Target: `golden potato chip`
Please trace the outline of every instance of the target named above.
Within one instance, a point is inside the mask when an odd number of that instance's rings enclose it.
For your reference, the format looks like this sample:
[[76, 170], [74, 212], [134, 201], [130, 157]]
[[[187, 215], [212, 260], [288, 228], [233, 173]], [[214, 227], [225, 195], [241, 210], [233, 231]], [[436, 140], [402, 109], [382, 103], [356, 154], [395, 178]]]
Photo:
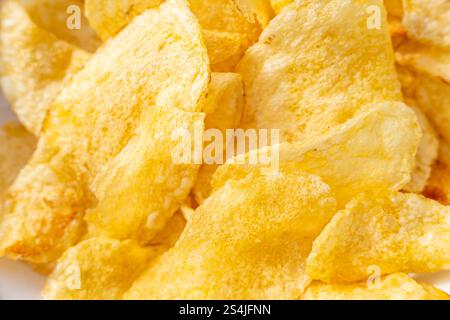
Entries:
[[286, 6], [293, 2], [293, 0], [270, 0], [271, 4], [271, 5], [273, 9], [277, 14]]
[[[211, 136], [205, 137], [205, 147], [208, 148], [208, 145], [215, 145], [216, 141], [214, 136], [215, 130], [220, 130], [222, 137], [226, 137], [226, 130], [235, 128], [239, 125], [244, 103], [244, 97], [242, 80], [240, 74], [230, 73], [212, 73], [211, 77], [211, 81], [208, 92], [208, 96], [203, 110], [206, 114], [205, 119], [205, 129], [211, 129]], [[211, 179], [217, 167], [217, 163], [212, 164], [203, 164], [200, 170], [195, 184], [193, 189], [193, 193], [198, 204], [200, 204], [210, 195], [211, 189]], [[227, 147], [222, 145], [224, 151]], [[211, 159], [216, 154], [211, 154]], [[227, 159], [221, 158], [223, 162]]]
[[426, 187], [424, 191], [424, 195], [430, 198], [438, 201], [445, 205], [450, 205], [450, 148], [448, 144], [444, 139], [439, 142], [439, 155], [437, 161], [432, 168], [432, 171]]
[[400, 18], [404, 17], [403, 16], [403, 0], [384, 0], [384, 4], [389, 15]]
[[396, 59], [399, 64], [432, 76], [439, 77], [448, 83], [450, 83], [450, 49], [445, 50], [440, 48], [424, 45], [411, 41], [404, 41], [401, 45], [396, 48]]
[[450, 2], [447, 0], [404, 0], [404, 14], [403, 23], [407, 31], [409, 36], [421, 42], [443, 47], [450, 47]]
[[129, 289], [133, 282], [145, 268], [150, 260], [158, 254], [158, 248], [142, 248], [132, 241], [122, 241], [104, 238], [93, 238], [82, 242], [67, 250], [58, 261], [56, 267], [48, 279], [43, 294], [45, 299], [78, 300], [93, 299], [97, 300], [108, 299], [120, 299], [125, 292]]
[[23, 126], [17, 123], [11, 122], [0, 127], [0, 198], [10, 185], [11, 185], [23, 166], [25, 166], [32, 154], [35, 148], [36, 142], [35, 138], [28, 132], [27, 132]]
[[440, 296], [443, 300], [447, 295], [429, 285], [423, 286], [412, 279], [405, 274], [399, 273], [395, 273], [379, 279], [374, 279], [373, 282], [365, 282], [354, 284], [328, 284], [319, 282], [315, 282], [309, 286], [302, 298], [305, 300], [433, 300]]
[[89, 58], [89, 54], [57, 38], [53, 35], [35, 25], [22, 6], [15, 1], [7, 0], [0, 2], [0, 82], [5, 96], [9, 101], [20, 120], [28, 130], [36, 135], [39, 135], [44, 118], [52, 101], [75, 72], [81, 69]]
[[84, 2], [80, 0], [18, 0], [26, 9], [34, 23], [45, 30], [54, 34], [60, 39], [72, 44], [89, 52], [93, 52], [100, 46], [100, 41], [95, 32], [90, 26], [84, 15]]
[[55, 260], [67, 248], [77, 242], [85, 230], [84, 213], [90, 208], [88, 216], [89, 233], [94, 237], [99, 235], [126, 240], [131, 238], [147, 242], [176, 211], [190, 191], [198, 169], [196, 165], [177, 165], [171, 155], [177, 141], [171, 139], [173, 131], [181, 128], [190, 129], [198, 124], [202, 133], [203, 114], [196, 112], [201, 110], [209, 79], [207, 51], [202, 42], [201, 32], [185, 1], [169, 0], [157, 10], [149, 10], [137, 18], [115, 38], [110, 40], [89, 62], [85, 68], [74, 76], [73, 81], [63, 90], [52, 104], [37, 151], [7, 194], [6, 208], [0, 231], [2, 251], [9, 256], [37, 263], [45, 263]]
[[407, 99], [406, 102], [415, 112], [419, 121], [423, 134], [416, 156], [415, 167], [412, 173], [411, 181], [403, 188], [404, 191], [416, 193], [421, 193], [426, 186], [431, 174], [431, 169], [438, 157], [439, 143], [436, 133], [429, 121], [419, 108], [416, 106], [415, 102]]
[[[341, 205], [345, 205], [355, 195], [365, 191], [375, 194], [387, 190], [399, 190], [409, 182], [421, 136], [421, 131], [414, 112], [402, 103], [384, 103], [386, 104], [369, 105], [359, 111], [354, 118], [339, 126], [333, 128], [325, 135], [312, 137], [307, 141], [299, 143], [284, 143], [278, 148], [280, 167], [290, 163], [298, 170], [319, 176], [332, 187]], [[222, 186], [231, 178], [244, 176], [251, 166], [246, 159], [247, 165], [239, 165], [239, 161], [230, 162], [218, 168], [213, 179], [213, 187], [216, 189]], [[268, 151], [269, 157], [277, 153], [276, 147]], [[266, 151], [254, 151], [258, 154], [264, 154]], [[252, 158], [252, 151], [245, 157]]]
[[[363, 105], [386, 101], [401, 101], [401, 90], [395, 74], [393, 52], [382, 1], [375, 0], [363, 1], [342, 1], [336, 0], [310, 1], [297, 1], [287, 7], [271, 21], [260, 37], [259, 42], [248, 50], [236, 69], [243, 76], [246, 99], [242, 125], [245, 128], [281, 129], [282, 140], [289, 142], [305, 139], [312, 134], [325, 132], [331, 127], [344, 123]], [[379, 6], [380, 20], [373, 21], [367, 11], [370, 6]]]
[[337, 213], [332, 220], [314, 242], [312, 251], [307, 262], [307, 273], [314, 279], [329, 282], [345, 283], [368, 279], [374, 271], [380, 275], [398, 272], [410, 273], [431, 272], [450, 269], [450, 209], [434, 201], [415, 194], [394, 193], [383, 197], [375, 197], [371, 194], [360, 195], [348, 204], [345, 209]]
[[[262, 0], [211, 0], [207, 1], [201, 0], [190, 0], [190, 8], [198, 19], [204, 33], [205, 43], [208, 49], [212, 71], [232, 71], [248, 47], [256, 41], [261, 30], [260, 23], [267, 23], [270, 17], [270, 13]], [[105, 40], [116, 34], [135, 17], [147, 9], [156, 7], [163, 1], [159, 0], [132, 0], [127, 2], [104, 0], [86, 0], [86, 14], [88, 19], [101, 38]]]
[[311, 242], [335, 212], [336, 202], [328, 186], [317, 177], [301, 173], [296, 170], [284, 170], [275, 175], [262, 175], [257, 169], [240, 181], [229, 181], [224, 187], [213, 194], [196, 211], [175, 247], [156, 259], [144, 273], [139, 277], [124, 297], [130, 299], [292, 299], [300, 296], [310, 281], [304, 272], [304, 259], [310, 250]]
[[399, 68], [400, 74], [399, 72], [401, 83], [402, 81], [404, 95], [408, 98], [413, 99], [417, 104], [421, 110], [427, 117], [436, 131], [448, 141], [450, 141], [450, 110], [448, 107], [450, 104], [450, 85], [444, 81], [442, 79], [419, 72], [414, 72], [405, 68]]

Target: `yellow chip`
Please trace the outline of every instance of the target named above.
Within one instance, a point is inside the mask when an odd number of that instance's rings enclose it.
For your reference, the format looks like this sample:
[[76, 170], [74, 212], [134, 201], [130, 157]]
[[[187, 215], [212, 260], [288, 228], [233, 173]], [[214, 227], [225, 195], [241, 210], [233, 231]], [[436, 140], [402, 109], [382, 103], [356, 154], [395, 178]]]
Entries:
[[285, 170], [276, 175], [261, 175], [259, 171], [255, 170], [242, 180], [229, 182], [205, 201], [196, 211], [174, 248], [155, 260], [145, 272], [139, 277], [124, 297], [130, 299], [292, 299], [300, 296], [310, 281], [304, 272], [304, 260], [310, 250], [311, 242], [335, 212], [336, 202], [328, 186], [317, 177], [303, 174], [295, 170]]
[[309, 286], [302, 298], [304, 300], [424, 300], [449, 299], [448, 295], [433, 287], [428, 285], [421, 285], [406, 275], [407, 274], [397, 273], [378, 279], [374, 279], [368, 282], [364, 282], [355, 284], [328, 284], [319, 282], [315, 282]]
[[89, 52], [93, 52], [100, 46], [100, 41], [95, 32], [90, 26], [84, 15], [84, 2], [80, 0], [18, 0], [25, 7], [31, 18], [38, 26], [55, 35], [59, 38], [80, 48]]
[[443, 47], [450, 47], [450, 2], [447, 0], [404, 0], [404, 16], [403, 23], [407, 31], [409, 36], [421, 42]]
[[[236, 69], [243, 77], [246, 96], [246, 103], [242, 126], [246, 128], [268, 128], [281, 129], [282, 141], [292, 142], [307, 139], [312, 134], [326, 132], [329, 128], [343, 123], [352, 117], [358, 109], [367, 104], [388, 101], [401, 101], [401, 90], [395, 74], [393, 52], [382, 1], [375, 0], [365, 1], [342, 1], [338, 0], [310, 1], [296, 1], [287, 7], [271, 21], [260, 37], [259, 42], [249, 49]], [[367, 12], [376, 5], [376, 18]]]
[[[209, 87], [207, 100], [203, 109], [206, 115], [205, 120], [205, 129], [209, 130], [208, 136], [205, 136], [205, 150], [211, 146], [216, 146], [217, 133], [220, 132], [222, 138], [226, 138], [226, 130], [238, 127], [241, 117], [244, 104], [244, 97], [242, 80], [240, 74], [230, 73], [212, 73], [210, 86]], [[202, 165], [196, 182], [194, 186], [193, 193], [198, 204], [200, 204], [210, 195], [211, 189], [211, 179], [217, 167], [217, 162]], [[226, 147], [223, 143], [223, 139], [219, 140], [224, 151]], [[212, 158], [217, 154], [209, 154], [207, 155]], [[225, 153], [220, 161], [225, 161]], [[208, 161], [214, 160], [213, 159], [206, 159]]]
[[7, 194], [6, 208], [0, 230], [2, 251], [7, 255], [35, 263], [47, 263], [57, 259], [64, 250], [78, 241], [85, 231], [84, 213], [90, 209], [88, 220], [89, 231], [92, 236], [102, 235], [122, 239], [132, 238], [144, 242], [150, 239], [176, 211], [190, 191], [198, 169], [197, 165], [177, 165], [172, 157], [172, 150], [177, 141], [171, 139], [173, 132], [180, 128], [190, 129], [198, 124], [202, 133], [203, 115], [197, 111], [201, 110], [209, 79], [208, 60], [198, 24], [183, 0], [169, 0], [157, 10], [149, 10], [137, 18], [121, 33], [105, 45], [73, 79], [52, 104], [37, 151]]
[[423, 45], [413, 41], [404, 41], [401, 45], [396, 48], [396, 60], [401, 65], [429, 75], [441, 78], [448, 83], [450, 83], [450, 49], [445, 50], [440, 48]]
[[58, 261], [56, 267], [48, 279], [43, 294], [45, 299], [76, 300], [85, 300], [120, 299], [125, 292], [129, 289], [133, 282], [145, 268], [150, 260], [158, 254], [158, 248], [141, 248], [133, 241], [122, 241], [104, 238], [94, 238], [82, 242], [66, 251]]
[[36, 142], [35, 138], [31, 134], [27, 132], [23, 126], [17, 123], [11, 122], [0, 127], [0, 198], [13, 182], [16, 177], [19, 173], [23, 166], [25, 166], [32, 154], [35, 148]]
[[[211, 69], [215, 71], [232, 71], [248, 47], [256, 41], [261, 30], [261, 24], [267, 23], [271, 16], [268, 6], [262, 0], [212, 0], [208, 1], [200, 0], [190, 0], [190, 8], [198, 19], [203, 31], [210, 58]], [[86, 0], [86, 15], [94, 29], [98, 32], [101, 38], [105, 40], [113, 36], [129, 23], [135, 17], [147, 9], [156, 7], [164, 1], [158, 0], [134, 0], [125, 2], [105, 0]]]
[[390, 15], [394, 17], [402, 18], [403, 16], [403, 0], [384, 0], [384, 4], [389, 15]]
[[422, 111], [430, 121], [436, 131], [448, 141], [450, 141], [450, 110], [448, 107], [450, 104], [450, 85], [439, 78], [419, 72], [414, 72], [405, 68], [400, 68], [400, 77], [403, 87], [403, 91], [406, 97], [414, 100]]
[[280, 13], [283, 8], [293, 2], [293, 0], [270, 0], [271, 4], [271, 5], [273, 9], [277, 14]]
[[394, 193], [383, 197], [375, 197], [371, 194], [360, 195], [346, 206], [345, 210], [339, 211], [320, 235], [314, 242], [313, 249], [307, 261], [307, 272], [312, 278], [326, 282], [334, 282], [345, 283], [368, 279], [374, 273], [380, 275], [398, 272], [412, 273], [431, 272], [450, 269], [450, 209], [434, 201], [415, 194]]
[[417, 152], [414, 171], [413, 169], [411, 180], [403, 189], [408, 192], [421, 193], [426, 186], [431, 174], [431, 169], [438, 157], [439, 141], [436, 133], [429, 121], [423, 113], [417, 106], [415, 102], [407, 99], [406, 103], [413, 109], [416, 114], [422, 129], [423, 135]]
[[[277, 148], [268, 151], [269, 157], [279, 153], [280, 167], [288, 164], [296, 166], [298, 170], [317, 175], [333, 188], [341, 205], [345, 205], [354, 195], [365, 191], [374, 194], [388, 190], [398, 190], [402, 188], [409, 182], [421, 136], [421, 131], [415, 115], [410, 108], [401, 103], [384, 103], [386, 104], [370, 105], [359, 111], [354, 118], [339, 126], [331, 129], [328, 134], [314, 137], [303, 143], [286, 143]], [[248, 159], [252, 157], [251, 153], [246, 155], [246, 165], [238, 165], [239, 161], [229, 162], [217, 170], [213, 180], [213, 187], [217, 188], [224, 185], [229, 178], [245, 176], [250, 167]], [[264, 155], [265, 150], [254, 153]]]
[[430, 198], [438, 201], [445, 205], [450, 205], [450, 148], [448, 144], [445, 140], [441, 140], [440, 142], [438, 159], [432, 168], [432, 171], [426, 187], [424, 191], [424, 195]]
[[8, 99], [20, 120], [28, 130], [36, 135], [39, 135], [43, 121], [51, 103], [73, 74], [82, 68], [91, 55], [57, 38], [52, 34], [36, 26], [22, 6], [15, 1], [5, 0], [0, 5], [0, 83], [6, 98]]

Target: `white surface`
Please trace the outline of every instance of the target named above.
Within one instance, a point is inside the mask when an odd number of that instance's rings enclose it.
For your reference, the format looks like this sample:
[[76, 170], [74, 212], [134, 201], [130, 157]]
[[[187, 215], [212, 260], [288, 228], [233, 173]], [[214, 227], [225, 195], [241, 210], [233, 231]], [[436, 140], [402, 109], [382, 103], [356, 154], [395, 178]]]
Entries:
[[[28, 266], [22, 263], [8, 260], [6, 259], [0, 259], [0, 299], [18, 299], [22, 300], [35, 299], [40, 299], [40, 294], [45, 282], [45, 277], [36, 273]], [[415, 276], [416, 279], [432, 284], [450, 294], [450, 271], [433, 274]], [[0, 91], [0, 124], [14, 119], [14, 116], [3, 99]]]

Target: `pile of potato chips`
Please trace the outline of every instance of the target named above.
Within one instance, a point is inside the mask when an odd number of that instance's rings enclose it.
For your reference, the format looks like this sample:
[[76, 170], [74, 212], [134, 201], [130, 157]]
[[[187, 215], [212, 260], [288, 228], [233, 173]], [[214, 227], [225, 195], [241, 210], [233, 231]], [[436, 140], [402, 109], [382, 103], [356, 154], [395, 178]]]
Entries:
[[[20, 123], [7, 123], [0, 130], [0, 256], [23, 261], [49, 276], [42, 297], [52, 299], [450, 299], [447, 294], [409, 275], [450, 269], [450, 67], [450, 0], [91, 0], [2, 0], [0, 6], [0, 85]], [[278, 143], [246, 148], [222, 162], [174, 162], [175, 135], [197, 132], [186, 140], [206, 151], [209, 137], [253, 130], [279, 132]], [[249, 161], [277, 155], [277, 167]], [[224, 143], [219, 151], [230, 149]]]

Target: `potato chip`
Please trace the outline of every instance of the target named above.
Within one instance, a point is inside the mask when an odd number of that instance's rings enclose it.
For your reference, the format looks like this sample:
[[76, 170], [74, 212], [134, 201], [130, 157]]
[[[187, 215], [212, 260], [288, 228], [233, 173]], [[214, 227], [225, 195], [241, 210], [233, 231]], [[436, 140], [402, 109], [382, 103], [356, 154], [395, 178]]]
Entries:
[[361, 195], [349, 203], [344, 210], [338, 212], [320, 235], [314, 242], [313, 249], [307, 261], [307, 272], [314, 279], [329, 282], [347, 283], [367, 279], [374, 274], [382, 275], [397, 272], [413, 273], [430, 272], [450, 269], [450, 209], [434, 201], [415, 194], [394, 193], [383, 197], [375, 197], [370, 194]]
[[400, 65], [411, 68], [414, 70], [433, 76], [441, 78], [448, 83], [450, 83], [450, 49], [445, 50], [440, 48], [419, 44], [417, 42], [409, 41], [404, 41], [401, 45], [396, 48], [396, 60]]
[[443, 47], [450, 47], [450, 2], [447, 0], [404, 0], [404, 16], [403, 23], [410, 37], [424, 43], [430, 44]]
[[441, 291], [441, 290], [436, 288], [431, 285], [425, 283], [421, 283], [422, 287], [427, 291], [427, 300], [450, 300], [450, 295], [449, 295], [445, 292]]
[[[297, 1], [287, 7], [271, 21], [260, 37], [259, 42], [249, 49], [236, 69], [243, 77], [246, 96], [246, 103], [242, 125], [245, 128], [281, 129], [282, 141], [292, 142], [306, 139], [312, 134], [326, 132], [329, 128], [343, 123], [352, 117], [359, 108], [367, 104], [388, 101], [401, 101], [401, 91], [395, 74], [393, 53], [384, 10], [382, 2], [377, 0], [363, 1], [346, 1], [330, 0], [318, 1]], [[379, 6], [381, 15], [376, 28], [370, 24], [371, 18], [367, 11], [370, 6]]]
[[[205, 119], [205, 129], [220, 130], [222, 137], [226, 137], [226, 130], [235, 128], [239, 125], [244, 103], [244, 97], [242, 80], [240, 74], [230, 73], [212, 73], [210, 87], [209, 85], [208, 96], [203, 110], [206, 114]], [[217, 168], [217, 163], [212, 164], [204, 164], [200, 169], [198, 177], [193, 189], [193, 193], [198, 204], [200, 204], [210, 195], [211, 189], [211, 179]], [[215, 145], [215, 138], [211, 137], [204, 137], [209, 141], [205, 142], [205, 147], [208, 148], [208, 145]], [[219, 160], [225, 161], [224, 156]], [[224, 151], [225, 147], [221, 141]], [[214, 153], [211, 157], [215, 156]]]
[[437, 161], [432, 168], [432, 171], [426, 187], [424, 191], [424, 195], [430, 198], [438, 201], [445, 205], [450, 205], [450, 148], [448, 144], [445, 140], [441, 140], [439, 144], [439, 155]]
[[304, 272], [304, 260], [310, 249], [311, 241], [320, 231], [335, 211], [336, 202], [328, 186], [317, 177], [301, 173], [296, 170], [285, 170], [276, 175], [262, 175], [257, 169], [240, 181], [229, 181], [224, 187], [213, 194], [196, 211], [174, 248], [155, 260], [124, 296], [129, 299], [292, 299], [300, 296], [310, 281]]
[[82, 242], [67, 250], [59, 260], [55, 269], [49, 277], [43, 293], [44, 298], [48, 299], [73, 300], [82, 300], [93, 299], [97, 300], [108, 299], [120, 299], [124, 293], [129, 289], [133, 282], [145, 268], [149, 261], [158, 254], [158, 248], [142, 248], [132, 241], [124, 241], [102, 238], [94, 238]]
[[22, 6], [15, 1], [5, 0], [0, 3], [0, 82], [5, 96], [9, 101], [20, 120], [28, 130], [38, 136], [45, 116], [52, 101], [75, 72], [81, 69], [89, 58], [89, 54], [57, 38], [53, 35], [35, 25]]
[[277, 14], [280, 13], [283, 8], [293, 2], [293, 0], [270, 0], [271, 4], [271, 5], [273, 9]]
[[411, 180], [403, 189], [408, 192], [421, 193], [426, 186], [431, 174], [431, 168], [437, 159], [438, 155], [439, 144], [436, 132], [426, 117], [416, 105], [414, 101], [406, 100], [406, 103], [415, 111], [423, 132], [423, 135], [417, 152], [414, 171], [413, 169]]
[[35, 138], [31, 134], [27, 132], [23, 126], [17, 123], [11, 122], [0, 127], [0, 198], [10, 185], [11, 185], [23, 166], [25, 166], [32, 154], [35, 148], [36, 142]]
[[90, 235], [125, 239], [132, 238], [144, 242], [150, 239], [176, 211], [190, 191], [198, 169], [197, 165], [177, 165], [171, 155], [177, 141], [171, 139], [173, 131], [180, 128], [190, 129], [198, 124], [202, 133], [203, 114], [199, 113], [206, 93], [209, 77], [207, 53], [195, 18], [190, 12], [184, 0], [169, 0], [157, 10], [149, 10], [137, 18], [121, 33], [105, 45], [73, 79], [52, 104], [37, 151], [8, 193], [6, 210], [0, 231], [2, 248], [7, 255], [36, 263], [45, 263], [55, 260], [67, 248], [77, 242], [85, 230], [84, 213], [89, 208], [88, 222]]
[[328, 284], [319, 282], [315, 282], [309, 286], [302, 298], [305, 300], [420, 300], [449, 299], [449, 296], [435, 288], [428, 285], [425, 286], [418, 283], [405, 274], [399, 273], [395, 273], [387, 276], [373, 282], [352, 284]]
[[402, 18], [403, 16], [403, 0], [384, 0], [384, 4], [389, 15], [390, 15], [394, 17]]
[[100, 41], [95, 32], [90, 26], [84, 15], [84, 3], [80, 0], [18, 0], [25, 7], [31, 18], [38, 26], [55, 35], [60, 39], [72, 44], [89, 52], [94, 52], [100, 46]]
[[439, 78], [419, 72], [414, 72], [406, 68], [401, 68], [399, 73], [401, 82], [402, 82], [404, 95], [408, 98], [413, 99], [417, 104], [421, 110], [427, 117], [436, 131], [448, 141], [450, 141], [450, 110], [448, 107], [450, 104], [450, 85]]
[[[375, 105], [368, 105], [357, 113], [354, 118], [340, 126], [333, 128], [325, 135], [312, 137], [307, 141], [299, 143], [284, 143], [279, 148], [280, 167], [289, 164], [295, 166], [298, 170], [319, 176], [334, 189], [340, 205], [344, 205], [355, 195], [365, 191], [375, 194], [387, 190], [398, 190], [404, 187], [409, 181], [421, 135], [420, 129], [415, 114], [406, 106], [402, 103], [386, 103]], [[245, 176], [250, 166], [246, 160], [247, 165], [238, 165], [239, 161], [229, 162], [217, 170], [213, 179], [213, 187], [216, 189], [225, 184], [229, 178]], [[274, 148], [268, 152], [271, 157], [278, 148]], [[254, 152], [265, 154], [265, 150]]]
[[[261, 29], [260, 23], [267, 23], [270, 17], [270, 12], [262, 0], [211, 0], [207, 1], [201, 0], [190, 0], [190, 8], [198, 19], [204, 33], [205, 43], [209, 53], [212, 71], [232, 71], [241, 58], [245, 51], [252, 43], [256, 42]], [[92, 26], [98, 33], [102, 39], [106, 40], [117, 33], [135, 17], [147, 9], [156, 7], [163, 1], [159, 0], [134, 0], [125, 2], [104, 0], [86, 0], [86, 14]]]

